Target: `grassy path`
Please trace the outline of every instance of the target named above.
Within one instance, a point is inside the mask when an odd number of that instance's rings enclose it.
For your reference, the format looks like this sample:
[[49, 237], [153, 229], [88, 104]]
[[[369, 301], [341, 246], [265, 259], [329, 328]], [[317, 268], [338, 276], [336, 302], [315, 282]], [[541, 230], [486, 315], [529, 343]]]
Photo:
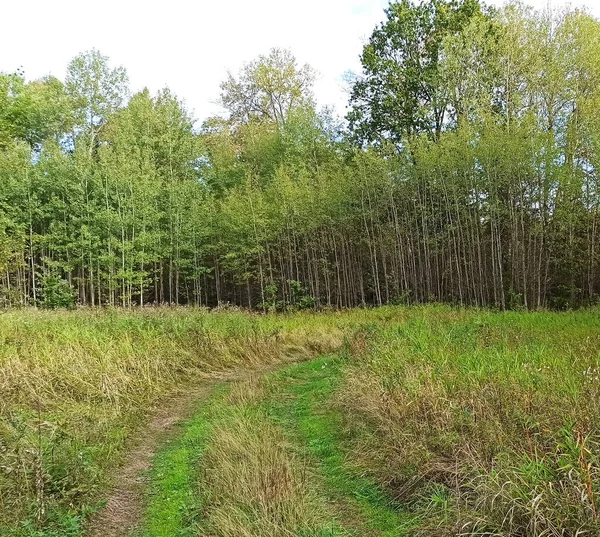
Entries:
[[201, 405], [199, 409], [189, 421], [183, 425], [183, 434], [163, 450], [156, 456], [151, 474], [151, 482], [148, 492], [149, 500], [142, 528], [131, 533], [132, 537], [137, 535], [152, 536], [194, 536], [194, 521], [199, 505], [196, 488], [195, 467], [202, 456], [203, 449], [206, 445], [211, 424], [211, 415], [221, 401], [226, 386], [222, 385], [215, 389], [215, 393], [211, 399]]
[[276, 374], [276, 396], [271, 404], [273, 415], [298, 440], [317, 464], [318, 469], [324, 480], [323, 492], [329, 501], [335, 505], [343, 523], [353, 534], [360, 535], [402, 536], [414, 524], [411, 516], [390, 500], [374, 481], [364, 476], [348, 462], [348, 455], [343, 448], [343, 429], [340, 415], [328, 403], [340, 378], [343, 361], [339, 356], [331, 356], [294, 366]]
[[[153, 417], [128, 453], [125, 462], [119, 469], [113, 480], [115, 484], [105, 506], [88, 521], [86, 535], [90, 537], [118, 537], [138, 526], [140, 521], [144, 515], [143, 510], [144, 506], [143, 497], [147, 481], [147, 472], [154, 466], [160, 468], [160, 457], [155, 460], [157, 453], [178, 434], [177, 424], [193, 415], [200, 401], [208, 400], [215, 389], [215, 383], [206, 382], [191, 390], [184, 391], [163, 402], [161, 410]], [[185, 431], [186, 436], [191, 433]]]
[[411, 524], [411, 518], [390, 501], [374, 482], [352, 467], [343, 448], [343, 430], [340, 416], [327, 404], [341, 375], [343, 358], [331, 356], [299, 364], [247, 381], [221, 387], [204, 403], [184, 426], [183, 433], [157, 455], [151, 472], [145, 515], [140, 528], [130, 537], [245, 536], [296, 536], [302, 537], [403, 536]]

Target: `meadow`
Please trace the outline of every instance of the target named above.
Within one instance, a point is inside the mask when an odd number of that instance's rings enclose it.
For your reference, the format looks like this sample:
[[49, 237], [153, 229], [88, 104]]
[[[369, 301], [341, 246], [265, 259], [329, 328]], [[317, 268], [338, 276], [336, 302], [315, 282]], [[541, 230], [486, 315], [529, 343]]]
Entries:
[[[0, 65], [0, 537], [598, 537], [600, 526], [600, 20], [585, 8], [549, 5], [539, 11], [519, 1], [488, 5], [481, 0], [329, 2], [327, 18], [306, 5], [228, 7], [227, 30], [240, 26], [258, 32], [250, 14], [277, 31], [260, 37], [276, 46], [248, 59], [253, 50], [232, 30], [209, 47], [192, 46], [178, 24], [179, 52], [193, 54], [188, 71], [198, 77], [204, 91], [211, 86], [205, 61], [217, 58], [229, 69], [223, 47], [237, 48], [236, 70], [212, 88], [211, 116], [199, 117], [168, 87], [140, 86], [138, 76], [153, 49], [136, 43], [135, 85], [130, 85], [127, 70], [94, 48], [75, 54], [61, 77], [28, 78], [34, 66]], [[335, 32], [358, 31], [343, 12], [368, 19], [378, 10], [382, 20], [353, 53], [360, 71], [350, 72], [342, 54], [330, 65], [315, 40], [332, 32], [311, 32], [320, 63], [349, 96], [345, 112], [330, 102], [317, 71], [280, 46], [305, 9], [316, 24], [335, 20]], [[91, 27], [83, 9], [75, 10], [88, 47], [113, 22], [154, 35], [139, 19], [153, 11], [103, 9], [108, 19]], [[55, 35], [66, 18], [55, 9], [60, 25], [28, 3], [28, 24], [37, 16]], [[177, 17], [222, 30], [209, 8], [206, 17]], [[171, 59], [162, 46], [152, 66], [155, 76]], [[49, 73], [70, 47], [47, 51]], [[66, 32], [73, 47], [79, 46], [76, 32]], [[169, 9], [160, 11], [160, 34]]]
[[[268, 314], [181, 308], [127, 310], [13, 311], [0, 315], [0, 536], [41, 537], [99, 535], [93, 525], [101, 520], [105, 536], [168, 537], [175, 535], [224, 536], [500, 535], [509, 536], [599, 535], [600, 459], [600, 313], [595, 309], [566, 312], [502, 312], [431, 305], [310, 313]], [[165, 440], [158, 441], [137, 500], [140, 506], [132, 527], [110, 528], [105, 510], [137, 440], [151, 434], [150, 420], [180, 397], [191, 407]]]

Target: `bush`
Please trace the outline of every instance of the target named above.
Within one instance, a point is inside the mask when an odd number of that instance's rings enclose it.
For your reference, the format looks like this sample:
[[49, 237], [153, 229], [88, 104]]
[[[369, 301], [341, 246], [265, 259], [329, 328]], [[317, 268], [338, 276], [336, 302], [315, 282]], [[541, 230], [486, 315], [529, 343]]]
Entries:
[[302, 310], [314, 308], [316, 302], [314, 297], [310, 296], [307, 289], [299, 281], [293, 280], [288, 280], [288, 284], [290, 285], [291, 293], [290, 306], [294, 309]]
[[283, 311], [295, 311], [311, 309], [315, 307], [316, 301], [314, 297], [310, 295], [307, 289], [303, 286], [301, 282], [294, 280], [287, 280], [290, 290], [290, 296], [289, 300], [278, 300], [278, 288], [275, 284], [266, 285], [264, 293], [264, 301], [261, 307], [266, 311], [272, 312]]
[[49, 275], [43, 278], [42, 299], [41, 303], [43, 307], [51, 309], [64, 308], [73, 308], [75, 303], [74, 291], [71, 285], [65, 280], [55, 275]]

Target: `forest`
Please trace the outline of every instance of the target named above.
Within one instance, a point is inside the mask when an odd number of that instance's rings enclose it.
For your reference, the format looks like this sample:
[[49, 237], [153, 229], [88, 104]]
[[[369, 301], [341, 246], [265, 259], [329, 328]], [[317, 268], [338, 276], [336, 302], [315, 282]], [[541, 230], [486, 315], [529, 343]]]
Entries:
[[215, 306], [225, 304], [268, 310], [441, 302], [506, 309], [569, 308], [596, 303], [600, 292], [600, 196], [597, 171], [600, 164], [600, 21], [581, 9], [536, 11], [516, 2], [497, 10], [475, 0], [441, 0], [434, 2], [391, 2], [383, 22], [374, 29], [361, 54], [362, 72], [348, 78], [349, 103], [345, 119], [317, 106], [313, 90], [316, 73], [287, 50], [273, 49], [228, 76], [219, 87], [223, 114], [198, 122], [168, 87], [153, 95], [146, 89], [132, 95], [126, 70], [93, 49], [73, 58], [63, 81], [53, 76], [29, 81], [22, 72], [0, 74], [0, 306], [143, 306], [153, 304]]

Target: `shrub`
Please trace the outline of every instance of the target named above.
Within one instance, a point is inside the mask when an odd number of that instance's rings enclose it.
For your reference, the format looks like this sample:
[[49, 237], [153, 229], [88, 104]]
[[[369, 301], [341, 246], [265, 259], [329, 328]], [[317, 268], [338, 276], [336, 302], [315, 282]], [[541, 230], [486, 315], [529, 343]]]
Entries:
[[44, 307], [49, 309], [66, 308], [73, 308], [75, 303], [74, 291], [71, 285], [65, 280], [55, 275], [50, 274], [44, 277], [42, 281], [42, 299], [41, 303]]

